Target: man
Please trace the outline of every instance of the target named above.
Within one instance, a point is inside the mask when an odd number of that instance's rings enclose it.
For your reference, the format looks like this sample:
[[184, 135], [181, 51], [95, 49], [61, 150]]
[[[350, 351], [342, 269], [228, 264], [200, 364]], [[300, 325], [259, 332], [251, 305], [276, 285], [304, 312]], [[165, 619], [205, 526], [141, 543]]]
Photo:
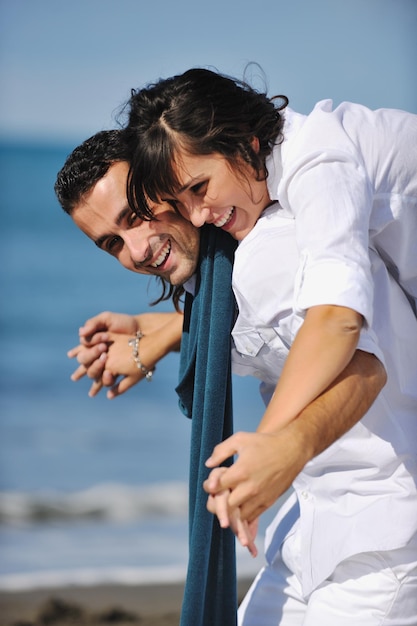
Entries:
[[[122, 141], [120, 131], [110, 131], [92, 138], [70, 157], [68, 167], [64, 167], [58, 178], [56, 189], [59, 200], [78, 226], [102, 249], [116, 257], [126, 268], [139, 273], [156, 275], [177, 284], [189, 280], [196, 270], [199, 234], [191, 225], [180, 218], [169, 205], [155, 206], [156, 220], [141, 222], [129, 209], [126, 198], [126, 182], [128, 174], [128, 155], [119, 147], [114, 149], [118, 141]], [[287, 454], [287, 443], [283, 437], [282, 454], [277, 453], [276, 460], [278, 480], [277, 495], [285, 491], [307, 462], [344, 433], [362, 417], [372, 403], [385, 382], [384, 369], [373, 355], [358, 350], [351, 362], [335, 384], [305, 410], [287, 429], [292, 442], [290, 459]], [[137, 333], [137, 319], [114, 318], [104, 315], [89, 321], [81, 331], [81, 340], [84, 345], [69, 353], [77, 357], [83, 369], [74, 375], [79, 378], [85, 371], [90, 372], [97, 354], [95, 345], [98, 340], [98, 354], [107, 349], [107, 342], [123, 331], [128, 338]], [[177, 333], [175, 338], [171, 327], [165, 334], [159, 331], [165, 325], [149, 324], [149, 333], [141, 342], [141, 360], [147, 371], [151, 370], [159, 359], [180, 340], [177, 317]], [[154, 339], [154, 344], [145, 355], [145, 341], [148, 337]], [[124, 372], [112, 367], [109, 374], [113, 377]], [[113, 346], [110, 345], [106, 368], [110, 362]], [[78, 160], [83, 162], [84, 168], [74, 167]], [[97, 142], [101, 147], [102, 157], [98, 158]], [[181, 238], [187, 228], [186, 241]], [[87, 339], [99, 331], [94, 340]], [[130, 364], [135, 368], [130, 352]], [[137, 380], [144, 377], [136, 372]], [[106, 140], [111, 149], [105, 146]], [[114, 333], [106, 337], [107, 332]], [[100, 365], [94, 376], [100, 371]]]
[[[176, 313], [145, 314], [137, 320], [125, 315], [116, 316], [106, 313], [88, 321], [79, 332], [83, 347], [90, 345], [87, 339], [95, 334], [94, 347], [83, 350], [80, 346], [69, 352], [70, 357], [77, 356], [81, 365], [73, 375], [73, 380], [78, 380], [88, 371], [82, 366], [101, 357], [87, 374], [96, 381], [90, 391], [90, 395], [96, 395], [103, 384], [100, 377], [107, 386], [114, 385], [116, 377], [111, 375], [110, 368], [104, 369], [109, 341], [117, 343], [117, 351], [123, 348], [131, 354], [127, 342], [116, 336], [110, 337], [109, 332], [133, 336], [140, 328], [145, 335], [141, 348], [145, 354], [144, 361], [150, 368], [169, 351], [178, 349], [182, 326], [182, 315], [177, 304], [183, 291], [182, 284], [194, 274], [198, 259], [200, 234], [193, 226], [182, 218], [167, 204], [156, 207], [157, 220], [141, 221], [129, 207], [126, 196], [126, 183], [129, 169], [127, 149], [119, 131], [103, 131], [95, 135], [73, 151], [58, 175], [55, 190], [62, 208], [70, 215], [77, 226], [102, 250], [112, 255], [127, 269], [142, 274], [154, 276], [161, 280], [162, 294], [158, 301], [172, 297]], [[134, 367], [117, 386], [110, 390], [109, 397], [114, 397], [142, 378], [140, 370]], [[117, 361], [117, 374], [122, 374], [123, 365], [131, 362], [121, 354]], [[153, 341], [154, 336], [148, 337], [151, 332], [158, 333], [158, 341]], [[148, 355], [148, 346], [157, 349]]]
[[[55, 188], [59, 201], [75, 222], [99, 247], [116, 257], [125, 267], [140, 273], [153, 274], [178, 285], [195, 272], [199, 246], [205, 256], [197, 271], [194, 295], [186, 297], [184, 331], [179, 330], [177, 339], [181, 338], [180, 382], [177, 389], [183, 411], [191, 420], [189, 503], [189, 560], [181, 616], [181, 625], [204, 626], [227, 623], [231, 626], [236, 622], [236, 598], [235, 545], [232, 532], [223, 532], [206, 509], [206, 498], [201, 484], [207, 473], [204, 462], [214, 445], [232, 433], [230, 357], [230, 334], [234, 313], [231, 276], [234, 242], [228, 237], [211, 229], [189, 234], [178, 227], [179, 218], [173, 208], [164, 203], [155, 207], [158, 217], [144, 222], [139, 221], [129, 208], [126, 198], [126, 184], [129, 168], [121, 131], [110, 131], [91, 138], [74, 151], [59, 174]], [[159, 327], [152, 364], [144, 360], [142, 346], [143, 328], [138, 328], [136, 319], [127, 332], [137, 332], [130, 339], [134, 364], [149, 380], [154, 368], [153, 363], [163, 356], [165, 335]], [[211, 298], [211, 293], [219, 287], [221, 297]], [[174, 289], [173, 300], [177, 306], [178, 300]], [[219, 358], [221, 369], [214, 363]], [[207, 393], [211, 387], [216, 393]], [[169, 330], [168, 335], [171, 342], [172, 334]]]

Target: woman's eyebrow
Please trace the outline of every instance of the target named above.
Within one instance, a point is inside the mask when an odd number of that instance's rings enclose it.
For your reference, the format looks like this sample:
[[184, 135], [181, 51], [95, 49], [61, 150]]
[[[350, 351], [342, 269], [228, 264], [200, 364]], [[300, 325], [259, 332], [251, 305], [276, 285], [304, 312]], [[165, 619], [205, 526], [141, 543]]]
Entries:
[[204, 174], [201, 174], [194, 176], [187, 181], [184, 185], [179, 188], [177, 193], [181, 193], [186, 190], [193, 185], [196, 181], [200, 181], [203, 177], [204, 179]]

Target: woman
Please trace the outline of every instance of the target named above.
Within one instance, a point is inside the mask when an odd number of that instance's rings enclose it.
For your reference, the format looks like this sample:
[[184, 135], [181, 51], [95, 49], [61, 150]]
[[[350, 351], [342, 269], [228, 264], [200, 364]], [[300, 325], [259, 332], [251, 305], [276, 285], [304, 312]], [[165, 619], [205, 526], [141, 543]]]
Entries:
[[[285, 330], [275, 329], [290, 348], [281, 372], [273, 362], [264, 366], [271, 386], [274, 375], [280, 378], [257, 433], [276, 432], [328, 386], [348, 364], [361, 339], [372, 336], [373, 312], [373, 276], [378, 274], [378, 302], [388, 302], [381, 294], [395, 288], [394, 308], [385, 319], [385, 331], [392, 326], [386, 323], [395, 309], [406, 311], [407, 329], [414, 329], [411, 310], [387, 271], [388, 267], [415, 304], [416, 252], [411, 233], [416, 223], [416, 116], [396, 111], [371, 112], [357, 105], [344, 104], [332, 113], [330, 102], [319, 103], [310, 116], [300, 116], [282, 105], [277, 108], [264, 96], [235, 81], [204, 70], [193, 70], [133, 94], [127, 134], [136, 150], [131, 172], [130, 199], [145, 219], [151, 217], [145, 199], [169, 200], [198, 227], [208, 221], [244, 241], [237, 254], [248, 247], [248, 240], [256, 241], [255, 252], [267, 241], [270, 211], [291, 222], [295, 233], [292, 255], [297, 264], [288, 272], [282, 250], [286, 238], [280, 227], [276, 257], [270, 240], [266, 263], [249, 262], [234, 280], [236, 295], [245, 294], [250, 305], [263, 273], [282, 264], [287, 286], [290, 281], [293, 289], [289, 315], [282, 311], [283, 288], [273, 272], [259, 302], [277, 299], [275, 327], [288, 320]], [[407, 513], [406, 534], [388, 546], [372, 526], [376, 518], [361, 510], [356, 520], [362, 530], [358, 537], [343, 541], [347, 529], [346, 522], [340, 524], [341, 536], [323, 556], [327, 571], [308, 573], [292, 568], [299, 594], [288, 623], [300, 623], [300, 604], [308, 605], [310, 623], [318, 623], [310, 594], [323, 603], [323, 589], [330, 585], [329, 576], [345, 577], [351, 566], [355, 576], [364, 563], [351, 563], [351, 557], [361, 552], [386, 550], [387, 559], [394, 558], [416, 532]], [[275, 553], [268, 567], [257, 582], [241, 618], [241, 624], [278, 624], [278, 612], [283, 609], [264, 599], [275, 597], [264, 590], [279, 585], [273, 572]], [[313, 537], [306, 536], [306, 506], [302, 488], [296, 485], [297, 501], [302, 510], [291, 526], [290, 536], [304, 546], [294, 552], [312, 565], [306, 544], [323, 548], [313, 524], [307, 524]], [[343, 480], [339, 489], [350, 497], [359, 496], [360, 508], [370, 495], [347, 486], [343, 481], [351, 470], [360, 485], [367, 468], [363, 453], [352, 468], [351, 454], [354, 450], [355, 432], [347, 437], [348, 456], [342, 458], [336, 475]], [[228, 502], [239, 506], [248, 501], [233, 499], [239, 488], [239, 481], [225, 481], [234, 468], [219, 473], [207, 487], [212, 494], [223, 488], [234, 488]], [[223, 442], [210, 460], [211, 468], [238, 450], [233, 443]], [[388, 473], [376, 463], [370, 463], [384, 485], [384, 497], [402, 497], [386, 480]], [[336, 606], [345, 611], [343, 623], [350, 623], [349, 602], [343, 606], [343, 587], [339, 578]], [[317, 477], [319, 486], [329, 466], [319, 461], [312, 466], [311, 482]], [[365, 427], [383, 448], [383, 437], [375, 431], [378, 415], [374, 413]], [[316, 512], [318, 520], [325, 520], [323, 513], [332, 501], [329, 491]], [[240, 320], [262, 332], [263, 319], [253, 326], [253, 317], [240, 311]], [[371, 599], [380, 581], [361, 588]], [[333, 519], [340, 518], [342, 498], [331, 491], [338, 502]], [[398, 414], [385, 413], [383, 431]], [[409, 414], [416, 410], [416, 399], [410, 390]], [[260, 619], [260, 606], [267, 604], [271, 612]], [[395, 341], [392, 337], [385, 352], [391, 358]], [[269, 547], [276, 544], [276, 528], [271, 530]], [[374, 575], [378, 567], [375, 561], [366, 565]], [[320, 614], [320, 623], [336, 623], [329, 612], [328, 622]], [[388, 391], [401, 396], [401, 381], [396, 382], [396, 392]], [[269, 354], [279, 353], [272, 339]], [[393, 531], [391, 520], [381, 534]], [[417, 372], [412, 360], [411, 383]], [[396, 423], [395, 443], [402, 428]], [[248, 276], [255, 281], [247, 291]], [[341, 568], [346, 557], [348, 561], [346, 572]], [[403, 146], [399, 156], [393, 145]], [[269, 206], [278, 198], [279, 208]], [[376, 310], [378, 324], [383, 310]], [[385, 456], [382, 467], [391, 465]], [[358, 438], [366, 442], [363, 431]], [[414, 458], [408, 449], [406, 458]], [[300, 477], [305, 481], [309, 470]], [[282, 514], [277, 523], [282, 527]]]

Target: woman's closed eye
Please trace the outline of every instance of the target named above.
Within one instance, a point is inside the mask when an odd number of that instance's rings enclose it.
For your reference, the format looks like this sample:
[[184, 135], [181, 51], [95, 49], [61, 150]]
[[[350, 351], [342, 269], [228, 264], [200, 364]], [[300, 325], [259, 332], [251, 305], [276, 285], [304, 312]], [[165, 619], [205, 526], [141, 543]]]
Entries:
[[167, 198], [162, 200], [164, 202], [165, 202], [175, 210], [177, 210], [178, 200], [177, 200], [170, 198], [170, 199]]
[[205, 193], [207, 186], [207, 181], [202, 181], [191, 186], [189, 189], [194, 195], [202, 195]]

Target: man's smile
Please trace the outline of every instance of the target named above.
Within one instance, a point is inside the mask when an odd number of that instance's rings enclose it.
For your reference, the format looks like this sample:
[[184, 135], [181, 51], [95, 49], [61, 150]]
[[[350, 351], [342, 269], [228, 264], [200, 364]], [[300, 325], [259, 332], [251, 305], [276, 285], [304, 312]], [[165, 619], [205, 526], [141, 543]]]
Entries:
[[160, 268], [166, 261], [170, 253], [171, 249], [171, 244], [170, 240], [168, 240], [161, 250], [158, 255], [155, 259], [150, 265], [152, 267], [156, 269]]

